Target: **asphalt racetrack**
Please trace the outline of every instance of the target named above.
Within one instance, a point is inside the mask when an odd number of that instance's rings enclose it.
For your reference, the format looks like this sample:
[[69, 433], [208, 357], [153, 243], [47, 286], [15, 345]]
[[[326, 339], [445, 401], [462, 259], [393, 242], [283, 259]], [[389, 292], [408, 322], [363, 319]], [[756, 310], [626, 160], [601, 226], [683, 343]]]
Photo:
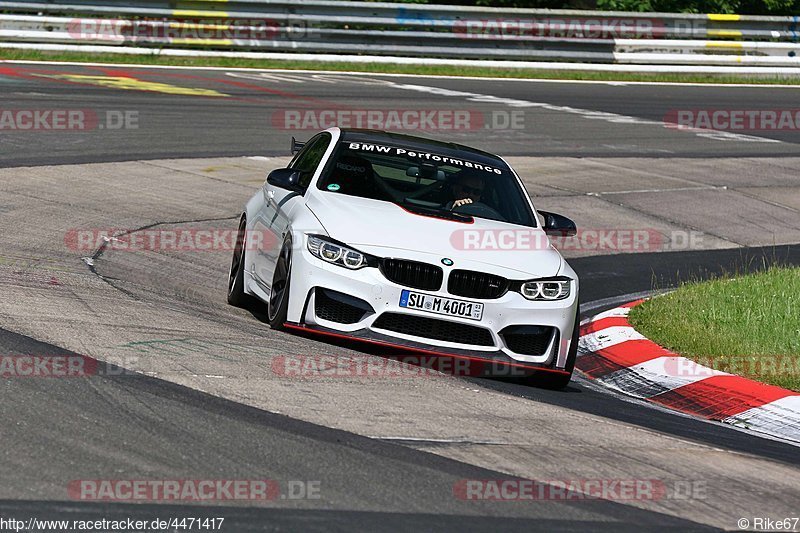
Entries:
[[[268, 170], [286, 164], [290, 137], [309, 138], [313, 122], [336, 116], [354, 119], [359, 111], [429, 110], [440, 127], [422, 134], [472, 145], [505, 156], [521, 174], [537, 206], [562, 213], [594, 233], [645, 231], [650, 239], [639, 249], [622, 240], [585, 240], [563, 252], [580, 276], [583, 314], [608, 308], [630, 296], [725, 272], [746, 272], [774, 264], [800, 264], [799, 135], [792, 128], [710, 133], [664, 126], [664, 119], [686, 110], [792, 109], [797, 89], [776, 87], [713, 87], [445, 79], [363, 75], [0, 63], [0, 112], [13, 111], [0, 136], [0, 355], [83, 355], [99, 362], [92, 377], [64, 379], [1, 378], [4, 425], [0, 435], [0, 517], [24, 519], [225, 518], [221, 531], [374, 529], [379, 530], [737, 530], [740, 519], [797, 517], [800, 512], [800, 453], [792, 444], [661, 410], [599, 388], [577, 374], [566, 391], [548, 391], [512, 381], [406, 375], [293, 378], [275, 371], [279, 358], [323, 355], [388, 364], [381, 350], [269, 330], [262, 313], [225, 305], [229, 253], [101, 250], [74, 246], [69, 232], [94, 228], [234, 228], [243, 203], [261, 185]], [[279, 489], [272, 499], [253, 501], [89, 501], [72, 490], [79, 480], [143, 480], [273, 480]], [[502, 501], [465, 499], [457, 487], [473, 480], [534, 479], [547, 488], [569, 480], [657, 480], [664, 491], [655, 497]], [[78, 111], [73, 129], [19, 128], [19, 111]], [[446, 117], [459, 113], [463, 128], [445, 128]]]

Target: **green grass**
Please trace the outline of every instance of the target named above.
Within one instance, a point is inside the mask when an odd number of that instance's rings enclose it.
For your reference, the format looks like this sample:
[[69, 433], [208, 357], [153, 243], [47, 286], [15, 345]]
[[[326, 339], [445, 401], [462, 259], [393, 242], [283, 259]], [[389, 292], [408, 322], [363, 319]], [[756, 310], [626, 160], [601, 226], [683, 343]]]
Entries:
[[112, 54], [96, 54], [72, 52], [47, 52], [20, 50], [0, 50], [0, 60], [63, 61], [188, 66], [202, 66], [309, 70], [354, 71], [370, 73], [383, 73], [464, 76], [499, 78], [551, 79], [572, 80], [638, 82], [715, 83], [783, 84], [800, 85], [799, 77], [762, 77], [719, 75], [677, 74], [652, 74], [593, 72], [569, 72], [549, 70], [446, 66], [435, 66], [334, 62], [318, 62], [221, 58], [191, 58]]
[[673, 292], [650, 300], [631, 310], [630, 323], [646, 337], [675, 352], [706, 366], [786, 388], [800, 391], [800, 269], [776, 267], [761, 273], [683, 285]]

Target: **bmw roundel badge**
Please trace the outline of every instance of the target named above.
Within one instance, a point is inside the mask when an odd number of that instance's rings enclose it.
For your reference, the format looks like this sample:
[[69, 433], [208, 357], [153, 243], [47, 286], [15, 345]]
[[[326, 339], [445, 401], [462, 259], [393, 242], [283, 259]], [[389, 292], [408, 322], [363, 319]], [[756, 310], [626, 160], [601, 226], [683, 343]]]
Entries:
[[448, 258], [444, 258], [440, 261], [446, 266], [452, 266], [454, 263], [452, 259]]

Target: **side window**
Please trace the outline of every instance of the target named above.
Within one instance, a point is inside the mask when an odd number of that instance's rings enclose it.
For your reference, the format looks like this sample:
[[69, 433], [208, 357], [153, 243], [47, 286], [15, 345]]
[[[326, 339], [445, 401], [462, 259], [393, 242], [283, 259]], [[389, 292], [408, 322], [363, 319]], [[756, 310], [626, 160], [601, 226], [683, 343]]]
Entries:
[[323, 157], [325, 152], [329, 145], [331, 140], [331, 135], [328, 133], [323, 133], [311, 139], [295, 157], [288, 167], [300, 171], [300, 178], [299, 183], [305, 190], [309, 185], [312, 177]]

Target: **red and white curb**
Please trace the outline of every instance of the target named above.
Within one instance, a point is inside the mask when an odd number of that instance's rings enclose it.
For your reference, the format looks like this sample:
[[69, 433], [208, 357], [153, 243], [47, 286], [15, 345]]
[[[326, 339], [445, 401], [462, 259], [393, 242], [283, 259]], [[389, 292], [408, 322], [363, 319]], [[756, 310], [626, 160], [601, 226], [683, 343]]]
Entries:
[[647, 339], [632, 327], [627, 318], [631, 309], [645, 300], [637, 300], [594, 316], [581, 325], [578, 358], [575, 366], [590, 379], [628, 395], [688, 414], [800, 443], [800, 393], [708, 368], [671, 352]]

